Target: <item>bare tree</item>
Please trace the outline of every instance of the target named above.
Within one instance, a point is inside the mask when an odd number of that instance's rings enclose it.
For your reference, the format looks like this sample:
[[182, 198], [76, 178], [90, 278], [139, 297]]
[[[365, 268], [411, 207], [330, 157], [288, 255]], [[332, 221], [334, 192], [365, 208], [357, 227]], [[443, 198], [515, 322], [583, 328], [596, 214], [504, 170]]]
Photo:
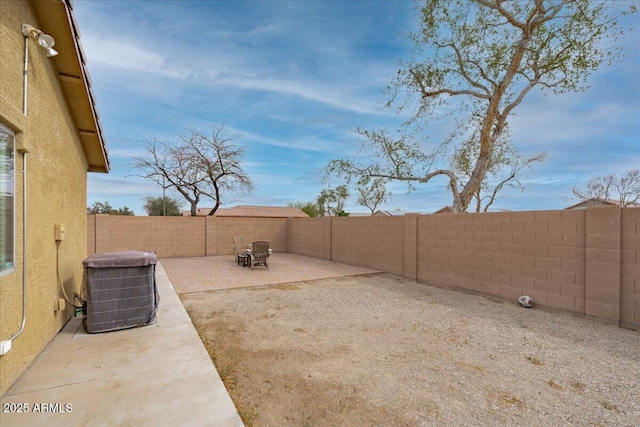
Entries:
[[147, 154], [134, 157], [133, 167], [141, 171], [138, 176], [149, 179], [166, 188], [174, 187], [189, 203], [191, 215], [196, 216], [198, 202], [204, 197], [214, 200], [215, 206], [209, 214], [213, 215], [222, 202], [223, 194], [236, 194], [247, 193], [253, 190], [253, 183], [241, 166], [244, 155], [244, 147], [238, 147], [233, 143], [239, 137], [235, 135], [228, 136], [225, 127], [212, 125], [210, 136], [194, 129], [189, 129], [183, 134], [178, 134], [176, 140], [162, 141], [155, 139], [147, 140]]
[[[329, 170], [353, 175], [365, 174], [413, 183], [426, 183], [436, 177], [445, 177], [453, 199], [452, 208], [453, 212], [465, 212], [485, 179], [496, 143], [504, 134], [509, 118], [535, 87], [556, 94], [586, 90], [588, 76], [604, 63], [612, 63], [621, 52], [615, 41], [623, 32], [617, 18], [622, 13], [638, 11], [634, 3], [581, 0], [547, 0], [521, 1], [485, 0], [425, 0], [422, 6], [420, 30], [411, 37], [416, 45], [412, 59], [402, 65], [390, 87], [391, 98], [387, 107], [400, 100], [401, 111], [414, 102], [418, 107], [396, 137], [383, 130], [359, 131], [365, 137], [364, 150], [368, 160], [338, 159], [330, 163]], [[474, 131], [478, 128], [478, 135], [474, 142], [478, 149], [468, 176], [462, 182], [453, 170], [438, 166], [435, 162], [442, 146]], [[457, 130], [434, 149], [426, 147], [425, 141], [411, 136], [411, 126], [420, 132], [433, 118], [456, 115]]]
[[621, 177], [620, 177], [615, 185], [620, 203], [621, 207], [626, 207], [632, 204], [638, 203], [640, 200], [640, 169], [631, 170]]
[[146, 141], [146, 154], [134, 157], [133, 167], [140, 171], [140, 177], [151, 180], [166, 188], [174, 188], [189, 202], [191, 215], [196, 216], [197, 206], [206, 187], [204, 174], [191, 163], [191, 158], [185, 153], [181, 144], [175, 141], [162, 141], [154, 138]]
[[572, 193], [575, 198], [581, 201], [591, 201], [595, 204], [606, 202], [619, 204], [623, 208], [634, 204], [640, 202], [640, 169], [627, 171], [624, 175], [619, 177], [615, 174], [603, 176], [594, 176], [586, 183], [584, 187], [576, 187], [572, 188]]
[[224, 126], [212, 126], [210, 136], [191, 128], [186, 135], [181, 135], [180, 138], [192, 165], [203, 175], [208, 187], [205, 195], [214, 200], [215, 205], [208, 215], [214, 215], [221, 204], [222, 193], [238, 195], [250, 193], [254, 190], [254, 186], [250, 178], [243, 168], [242, 163], [244, 156], [245, 147], [238, 147], [233, 142], [239, 138], [237, 135], [228, 135]]

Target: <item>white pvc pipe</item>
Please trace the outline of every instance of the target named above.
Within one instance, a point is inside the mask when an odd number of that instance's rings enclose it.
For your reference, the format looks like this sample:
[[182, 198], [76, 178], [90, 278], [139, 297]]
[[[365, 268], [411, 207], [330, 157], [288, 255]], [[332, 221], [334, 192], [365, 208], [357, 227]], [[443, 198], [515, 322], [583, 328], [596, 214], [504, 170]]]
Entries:
[[23, 115], [26, 116], [27, 114], [27, 94], [28, 84], [27, 80], [28, 68], [29, 40], [28, 36], [24, 36], [25, 44], [24, 55], [23, 78]]
[[11, 341], [18, 337], [24, 330], [26, 323], [26, 313], [27, 291], [27, 155], [26, 151], [23, 155], [23, 293], [22, 316], [22, 322], [19, 331], [11, 337]]
[[[10, 340], [12, 341], [20, 335], [24, 330], [26, 323], [27, 284], [27, 153], [23, 151], [23, 292], [22, 315], [22, 319], [21, 326], [18, 332], [12, 336]], [[28, 35], [24, 37], [25, 42], [23, 76], [23, 113], [25, 117], [27, 114], [28, 62], [29, 42]]]

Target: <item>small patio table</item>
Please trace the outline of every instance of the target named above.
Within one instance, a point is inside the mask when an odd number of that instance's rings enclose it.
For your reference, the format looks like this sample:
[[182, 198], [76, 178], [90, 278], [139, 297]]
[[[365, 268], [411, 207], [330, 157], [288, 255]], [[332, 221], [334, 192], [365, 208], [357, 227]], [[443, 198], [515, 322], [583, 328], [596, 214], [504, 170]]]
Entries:
[[246, 267], [249, 266], [250, 262], [250, 257], [246, 252], [244, 253], [238, 254], [237, 259], [237, 263], [238, 265], [242, 265], [242, 267]]

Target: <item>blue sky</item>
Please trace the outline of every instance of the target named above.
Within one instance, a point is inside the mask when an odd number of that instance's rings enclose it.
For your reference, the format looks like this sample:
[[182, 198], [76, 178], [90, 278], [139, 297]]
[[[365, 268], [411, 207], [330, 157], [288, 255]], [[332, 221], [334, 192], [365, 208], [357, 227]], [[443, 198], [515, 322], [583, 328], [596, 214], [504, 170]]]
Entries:
[[[161, 187], [135, 177], [136, 171], [131, 168], [132, 156], [142, 154], [145, 138], [166, 139], [189, 128], [206, 130], [211, 124], [224, 124], [230, 131], [241, 136], [237, 143], [246, 146], [245, 168], [257, 187], [251, 196], [222, 199], [227, 206], [242, 204], [283, 206], [292, 201], [313, 201], [324, 187], [341, 182], [322, 183], [322, 169], [330, 159], [355, 153], [362, 143], [354, 128], [395, 127], [405, 119], [382, 105], [388, 98], [384, 91], [398, 69], [399, 60], [409, 59], [412, 46], [406, 35], [417, 28], [417, 15], [412, 1], [94, 1], [80, 0], [73, 3], [113, 170], [108, 174], [89, 174], [88, 204], [108, 200], [114, 208], [128, 207], [142, 216], [145, 197], [161, 197]], [[495, 208], [516, 210], [559, 209], [571, 204], [570, 189], [587, 181], [590, 176], [621, 172], [640, 167], [640, 156], [640, 18], [632, 17], [634, 28], [622, 42], [625, 56], [614, 67], [601, 69], [591, 76], [588, 92], [555, 96], [534, 92], [517, 108], [517, 116], [510, 120], [513, 141], [523, 154], [548, 151], [548, 159], [527, 178], [528, 190], [505, 192], [506, 198], [496, 203]], [[408, 195], [403, 183], [390, 184], [393, 198], [380, 208], [429, 213], [452, 202], [443, 180], [419, 186]], [[345, 206], [348, 212], [366, 212], [352, 198]], [[198, 207], [213, 206], [212, 202], [204, 199]]]

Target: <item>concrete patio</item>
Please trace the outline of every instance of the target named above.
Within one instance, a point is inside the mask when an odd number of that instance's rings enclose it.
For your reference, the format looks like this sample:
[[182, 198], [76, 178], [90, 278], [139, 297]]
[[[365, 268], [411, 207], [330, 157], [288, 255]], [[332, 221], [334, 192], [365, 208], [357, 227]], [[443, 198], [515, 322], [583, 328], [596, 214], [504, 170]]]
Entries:
[[270, 285], [366, 274], [382, 273], [381, 271], [317, 259], [290, 253], [276, 253], [269, 257], [269, 270], [262, 266], [257, 266], [253, 269], [239, 266], [235, 261], [233, 255], [227, 255], [208, 257], [176, 258], [166, 258], [162, 261], [178, 294], [191, 293], [245, 287]]
[[[9, 412], [0, 412], [0, 425], [15, 426], [148, 426], [171, 425], [208, 426], [243, 426], [242, 421], [177, 294], [241, 287], [260, 286], [333, 277], [377, 273], [372, 270], [290, 254], [277, 254], [270, 257], [270, 270], [260, 267], [252, 270], [238, 266], [231, 256], [163, 259], [157, 266], [156, 275], [160, 296], [156, 325], [101, 334], [89, 334], [83, 329], [80, 316], [71, 320], [2, 397], [2, 404]], [[16, 412], [20, 407], [25, 412]]]

